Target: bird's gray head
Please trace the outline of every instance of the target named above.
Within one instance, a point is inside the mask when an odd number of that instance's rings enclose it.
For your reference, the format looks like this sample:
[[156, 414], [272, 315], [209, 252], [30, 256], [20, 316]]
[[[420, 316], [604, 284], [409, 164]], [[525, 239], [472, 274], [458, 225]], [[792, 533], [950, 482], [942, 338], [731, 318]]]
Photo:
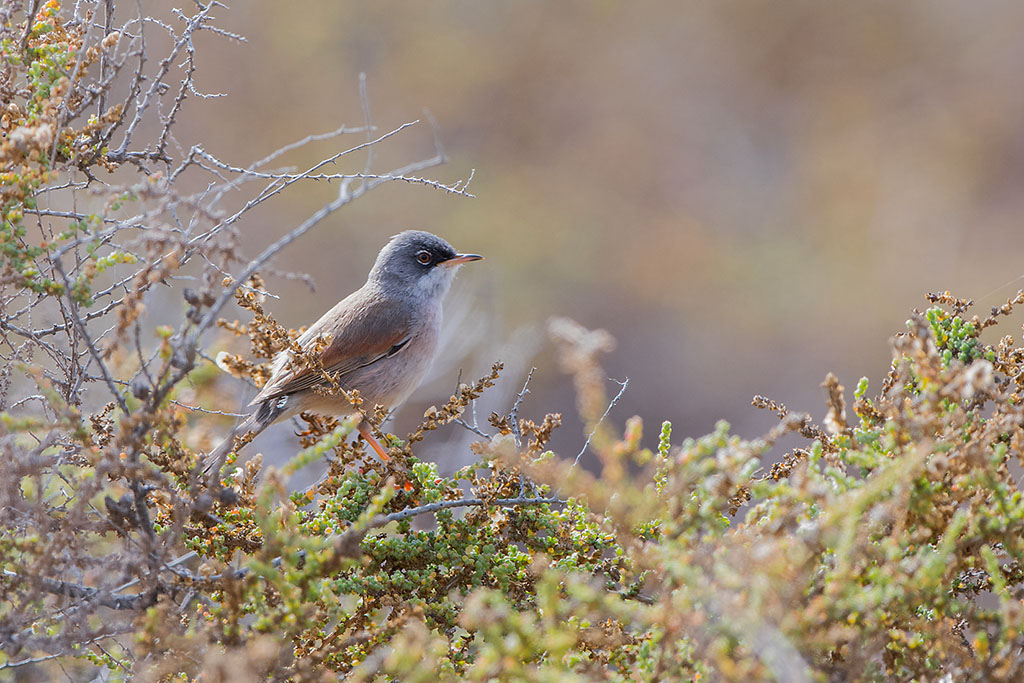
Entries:
[[368, 280], [384, 289], [388, 294], [409, 296], [420, 299], [440, 299], [448, 290], [456, 272], [461, 264], [484, 258], [474, 254], [460, 254], [444, 239], [423, 231], [409, 230], [398, 234], [381, 250], [370, 272]]

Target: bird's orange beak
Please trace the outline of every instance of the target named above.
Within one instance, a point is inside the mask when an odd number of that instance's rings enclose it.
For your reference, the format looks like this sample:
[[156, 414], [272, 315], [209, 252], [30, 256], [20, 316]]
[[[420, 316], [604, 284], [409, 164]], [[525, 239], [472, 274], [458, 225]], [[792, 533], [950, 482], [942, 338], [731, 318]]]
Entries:
[[451, 267], [474, 261], [483, 260], [483, 256], [475, 254], [458, 254], [454, 257], [438, 263], [438, 265], [447, 267]]

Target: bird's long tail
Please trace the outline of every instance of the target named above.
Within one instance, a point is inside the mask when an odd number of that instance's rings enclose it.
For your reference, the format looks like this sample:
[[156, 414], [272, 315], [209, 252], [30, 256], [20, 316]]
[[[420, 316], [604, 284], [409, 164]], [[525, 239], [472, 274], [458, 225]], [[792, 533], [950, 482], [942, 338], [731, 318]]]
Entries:
[[250, 433], [255, 437], [269, 426], [282, 414], [284, 407], [284, 401], [267, 401], [257, 405], [251, 413], [236, 425], [226, 437], [208, 454], [202, 460], [202, 471], [211, 481], [217, 481], [228, 454], [235, 450], [235, 442], [237, 437]]

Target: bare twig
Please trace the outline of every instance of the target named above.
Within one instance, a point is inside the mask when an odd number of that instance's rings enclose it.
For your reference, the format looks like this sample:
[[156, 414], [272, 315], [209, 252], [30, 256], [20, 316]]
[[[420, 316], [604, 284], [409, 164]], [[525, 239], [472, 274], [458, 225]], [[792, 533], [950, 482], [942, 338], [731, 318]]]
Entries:
[[519, 424], [518, 412], [525, 396], [530, 392], [528, 388], [536, 368], [532, 366], [521, 390], [517, 395], [509, 414], [509, 419], [517, 447], [521, 447], [522, 443], [522, 439], [521, 428]]
[[493, 499], [489, 500], [478, 498], [466, 498], [455, 500], [441, 501], [403, 510], [374, 518], [370, 524], [370, 528], [378, 527], [392, 522], [399, 521], [424, 514], [429, 514], [445, 509], [465, 507], [488, 506], [492, 505], [506, 507], [521, 505], [552, 504], [565, 504], [566, 501], [556, 498], [538, 498], [521, 496], [514, 498]]
[[36, 583], [45, 591], [51, 594], [80, 599], [113, 609], [120, 610], [136, 610], [145, 609], [154, 604], [159, 596], [160, 590], [155, 590], [145, 593], [129, 595], [121, 595], [71, 582], [52, 579], [45, 577], [24, 577], [10, 570], [3, 570], [3, 576], [22, 584]]
[[572, 466], [575, 467], [584, 453], [585, 453], [591, 442], [599, 427], [615, 405], [616, 405], [623, 395], [629, 383], [628, 376], [624, 381], [620, 381], [610, 378], [608, 379], [620, 385], [620, 390], [610, 402], [601, 417], [598, 419], [580, 451], [575, 458]]

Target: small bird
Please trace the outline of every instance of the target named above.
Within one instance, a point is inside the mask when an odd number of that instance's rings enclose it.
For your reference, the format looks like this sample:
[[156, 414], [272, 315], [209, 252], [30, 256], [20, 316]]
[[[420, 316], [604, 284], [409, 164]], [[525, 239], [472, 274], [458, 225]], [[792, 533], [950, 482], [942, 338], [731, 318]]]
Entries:
[[[381, 405], [390, 409], [402, 403], [418, 387], [436, 352], [442, 317], [442, 302], [460, 265], [484, 258], [476, 254], [458, 254], [446, 240], [424, 231], [407, 230], [393, 237], [380, 251], [364, 285], [335, 305], [298, 338], [297, 343], [306, 351], [323, 335], [332, 339], [318, 355], [325, 371], [335, 375], [345, 391], [357, 390], [365, 406]], [[290, 363], [292, 354], [286, 350], [275, 357], [269, 380], [248, 406], [253, 409], [203, 461], [203, 472], [216, 481], [237, 436], [250, 432], [258, 434], [273, 423], [305, 411], [334, 416], [347, 416], [358, 412], [344, 395], [316, 392], [327, 385], [321, 373]], [[389, 457], [374, 437], [366, 420], [361, 421], [357, 430], [384, 461]]]

